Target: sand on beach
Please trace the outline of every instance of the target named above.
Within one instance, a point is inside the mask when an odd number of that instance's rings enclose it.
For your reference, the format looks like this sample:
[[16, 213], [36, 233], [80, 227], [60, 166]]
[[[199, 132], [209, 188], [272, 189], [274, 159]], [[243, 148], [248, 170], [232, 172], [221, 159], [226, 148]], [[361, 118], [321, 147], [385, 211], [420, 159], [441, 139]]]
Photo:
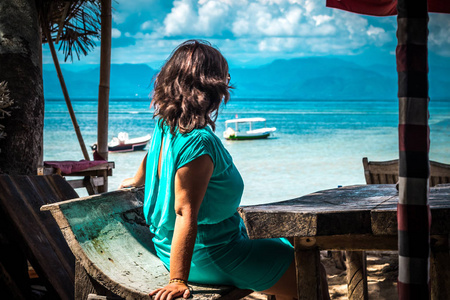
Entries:
[[[397, 252], [391, 251], [367, 251], [367, 258], [368, 285], [369, 299], [390, 300], [398, 299], [397, 292], [398, 261], [398, 256]], [[321, 251], [321, 259], [326, 268], [331, 299], [336, 300], [344, 300], [348, 299], [347, 294], [347, 290], [346, 271], [337, 268], [333, 259], [328, 257], [326, 251]], [[245, 298], [245, 300], [265, 300], [270, 298], [263, 294], [255, 292]]]

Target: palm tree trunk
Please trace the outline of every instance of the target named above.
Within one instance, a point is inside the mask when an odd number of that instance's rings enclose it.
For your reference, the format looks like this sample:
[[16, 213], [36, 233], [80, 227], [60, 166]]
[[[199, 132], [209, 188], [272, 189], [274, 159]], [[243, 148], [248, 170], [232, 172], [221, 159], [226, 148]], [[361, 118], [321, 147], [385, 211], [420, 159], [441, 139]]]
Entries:
[[[14, 104], [10, 108], [11, 115], [0, 120], [0, 124], [4, 125], [7, 136], [0, 140], [0, 173], [34, 175], [42, 154], [44, 107], [43, 86], [41, 69], [41, 56], [40, 52], [41, 42], [36, 5], [34, 0], [0, 0], [0, 81], [6, 81], [10, 92], [10, 98], [14, 100]], [[29, 285], [26, 258], [15, 238], [14, 234], [6, 228], [4, 211], [0, 211], [1, 224], [0, 235], [0, 288], [5, 299], [30, 299], [31, 295]]]
[[10, 92], [10, 98], [14, 100], [14, 104], [10, 110], [11, 115], [0, 120], [0, 124], [5, 125], [6, 138], [0, 140], [0, 172], [8, 174], [24, 174], [28, 175], [35, 174], [43, 151], [42, 147], [44, 112], [43, 81], [42, 82], [40, 49], [41, 45], [40, 30], [35, 2], [34, 0], [1, 0], [0, 5], [0, 81], [6, 81]]

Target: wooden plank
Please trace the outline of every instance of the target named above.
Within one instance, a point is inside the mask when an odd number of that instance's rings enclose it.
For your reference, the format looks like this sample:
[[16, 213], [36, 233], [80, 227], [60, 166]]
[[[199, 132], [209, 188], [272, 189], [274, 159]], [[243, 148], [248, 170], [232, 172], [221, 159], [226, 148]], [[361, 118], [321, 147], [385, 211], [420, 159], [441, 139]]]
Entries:
[[[317, 247], [321, 250], [355, 250], [353, 251], [362, 250], [397, 250], [398, 245], [397, 236], [398, 235], [386, 236], [387, 235], [379, 236], [368, 234], [359, 235], [355, 234], [356, 235], [339, 235], [327, 236], [305, 237], [299, 237], [300, 244], [298, 245], [299, 249], [308, 249], [313, 245]], [[314, 241], [311, 243], [307, 240]]]
[[[372, 231], [374, 235], [397, 235], [397, 214], [396, 210], [388, 209], [379, 209], [371, 212], [372, 220]], [[440, 201], [435, 201], [430, 197], [430, 207], [432, 218], [431, 229], [430, 231], [432, 235], [439, 235], [448, 234], [450, 231], [450, 224], [448, 221], [450, 214], [450, 208], [448, 205], [444, 206], [444, 203], [440, 203]]]
[[348, 234], [363, 234], [372, 232], [370, 211], [382, 203], [391, 201], [392, 208], [396, 207], [394, 203], [397, 192], [394, 185], [366, 185], [360, 186], [346, 187], [318, 192], [291, 200], [263, 205], [241, 207], [239, 210], [246, 224], [250, 238], [290, 237], [295, 236], [314, 236]]
[[[112, 176], [112, 171], [115, 167], [115, 163], [113, 162], [107, 162], [107, 163], [96, 165], [78, 172], [76, 172], [69, 174], [64, 174], [64, 176], [95, 176], [100, 175], [102, 171], [107, 170], [108, 172], [108, 176]], [[38, 170], [38, 175], [53, 175], [56, 173], [56, 169], [52, 167], [49, 167], [45, 166], [43, 167], [39, 167]]]
[[76, 180], [70, 180], [66, 181], [70, 184], [71, 187], [75, 189], [80, 188], [85, 188], [85, 184], [84, 179], [80, 179]]
[[[261, 238], [307, 236], [316, 236], [352, 234], [397, 235], [396, 209], [398, 200], [398, 195], [394, 185], [368, 185], [364, 186], [355, 186], [317, 192], [306, 196], [286, 201], [268, 204], [251, 206], [243, 206], [238, 210], [245, 221], [250, 238]], [[450, 214], [449, 187], [431, 188], [429, 200], [433, 220], [431, 234], [438, 235], [449, 233], [450, 225], [446, 220]]]
[[[8, 222], [14, 227], [17, 232], [17, 237], [33, 266], [41, 278], [45, 279], [52, 285], [47, 288], [54, 288], [61, 299], [73, 299], [74, 281], [74, 261], [73, 256], [67, 246], [55, 222], [48, 213], [41, 213], [39, 210], [40, 206], [47, 203], [47, 201], [54, 201], [66, 193], [70, 187], [60, 176], [49, 178], [41, 176], [32, 177], [26, 176], [14, 176], [0, 175], [0, 201], [1, 209], [7, 214]], [[65, 192], [59, 192], [58, 186], [60, 186]]]
[[295, 255], [295, 261], [297, 274], [298, 296], [298, 300], [307, 300], [322, 299], [321, 283], [320, 278], [320, 254], [318, 249], [314, 247], [307, 250], [297, 249], [297, 246], [302, 242], [296, 238], [294, 239]]
[[450, 299], [450, 250], [449, 235], [444, 236], [436, 237], [432, 236], [430, 240], [431, 250], [430, 262], [431, 266], [430, 270], [431, 284], [431, 299]]
[[[82, 179], [72, 180], [67, 180], [67, 181], [73, 189], [80, 188], [87, 188], [89, 193], [89, 188], [87, 187], [88, 183], [91, 187], [96, 187], [103, 186], [104, 184], [104, 178], [102, 177], [96, 177], [88, 178], [90, 177], [86, 177]], [[91, 194], [95, 194], [97, 193], [93, 193]]]

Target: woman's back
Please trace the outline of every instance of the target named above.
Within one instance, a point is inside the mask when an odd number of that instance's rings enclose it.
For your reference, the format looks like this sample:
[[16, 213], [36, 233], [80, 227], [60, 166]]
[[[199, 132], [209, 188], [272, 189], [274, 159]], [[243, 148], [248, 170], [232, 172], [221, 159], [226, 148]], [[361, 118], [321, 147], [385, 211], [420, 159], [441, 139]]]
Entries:
[[[188, 133], [179, 133], [171, 134], [168, 126], [161, 127], [159, 121], [155, 129], [149, 151], [149, 155], [147, 159], [147, 177], [144, 209], [144, 213], [153, 233], [159, 236], [167, 236], [169, 231], [173, 231], [176, 217], [174, 206], [175, 201], [174, 184], [176, 171], [188, 163], [203, 155], [209, 155], [214, 165], [214, 169], [198, 214], [198, 225], [210, 225], [219, 223], [235, 215], [237, 207], [239, 206], [243, 190], [243, 181], [229, 154], [218, 137], [212, 131], [209, 127], [194, 130]], [[161, 155], [160, 176], [158, 176], [158, 163], [160, 155], [161, 150]]]

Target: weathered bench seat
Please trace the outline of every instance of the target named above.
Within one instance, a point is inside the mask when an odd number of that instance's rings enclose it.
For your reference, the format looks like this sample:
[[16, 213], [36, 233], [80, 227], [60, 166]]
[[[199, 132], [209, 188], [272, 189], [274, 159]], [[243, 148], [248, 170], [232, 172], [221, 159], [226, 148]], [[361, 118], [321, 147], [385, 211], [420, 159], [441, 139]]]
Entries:
[[[143, 188], [123, 190], [70, 200], [43, 206], [40, 210], [49, 210], [57, 222], [65, 238], [77, 261], [77, 266], [75, 299], [86, 298], [87, 294], [94, 292], [99, 293], [96, 282], [116, 295], [126, 299], [150, 299], [148, 293], [152, 290], [166, 285], [169, 279], [169, 273], [156, 255], [152, 241], [152, 237], [144, 219], [142, 211]], [[191, 284], [193, 291], [193, 299], [239, 299], [249, 294], [251, 290], [242, 290], [229, 286], [215, 286]], [[86, 290], [86, 282], [90, 282], [94, 285]], [[82, 277], [84, 270], [88, 279]]]

